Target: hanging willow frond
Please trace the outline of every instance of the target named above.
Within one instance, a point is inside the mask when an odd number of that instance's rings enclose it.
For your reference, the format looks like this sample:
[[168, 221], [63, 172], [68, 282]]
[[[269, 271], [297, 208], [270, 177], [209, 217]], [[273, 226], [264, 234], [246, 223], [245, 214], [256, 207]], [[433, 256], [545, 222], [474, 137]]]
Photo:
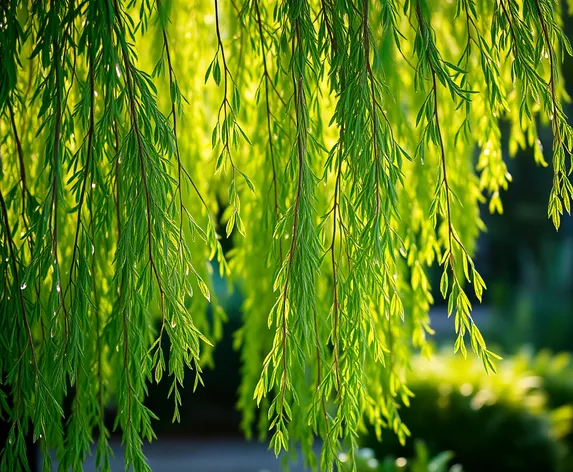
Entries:
[[[155, 437], [151, 424], [156, 415], [145, 406], [148, 383], [170, 376], [175, 421], [180, 419], [184, 380], [191, 370], [197, 388], [221, 333], [224, 316], [213, 291], [212, 270], [228, 276], [243, 290], [243, 325], [235, 337], [243, 365], [239, 399], [244, 433], [268, 437], [276, 454], [300, 444], [307, 464], [332, 471], [343, 448], [353, 463], [359, 435], [368, 424], [380, 435], [387, 428], [403, 442], [410, 432], [399, 416], [412, 394], [408, 388], [409, 361], [415, 352], [431, 353], [429, 309], [437, 295], [445, 300], [457, 335], [454, 348], [466, 356], [468, 343], [489, 372], [496, 362], [471, 314], [471, 299], [481, 300], [486, 286], [474, 262], [475, 242], [483, 229], [479, 205], [487, 201], [490, 211], [502, 213], [501, 194], [511, 182], [501, 144], [500, 119], [510, 123], [509, 151], [531, 147], [537, 164], [547, 166], [538, 137], [538, 127], [549, 125], [553, 133], [552, 163], [554, 175], [547, 214], [557, 229], [564, 211], [570, 212], [573, 130], [567, 118], [561, 64], [572, 47], [563, 32], [561, 4], [550, 0], [440, 1], [261, 0], [200, 0], [192, 4], [179, 0], [67, 0], [0, 2], [0, 415], [10, 423], [9, 437], [0, 457], [1, 470], [26, 470], [26, 435], [39, 442], [47, 471], [54, 453], [63, 469], [81, 469], [95, 439], [98, 470], [109, 470], [110, 449], [104, 411], [109, 404], [117, 408], [113, 430], [122, 434], [126, 468], [149, 470], [141, 445]], [[440, 264], [439, 296], [432, 292], [430, 267]], [[220, 222], [234, 249], [224, 255], [218, 230]], [[320, 438], [322, 453], [315, 457], [313, 444]]]

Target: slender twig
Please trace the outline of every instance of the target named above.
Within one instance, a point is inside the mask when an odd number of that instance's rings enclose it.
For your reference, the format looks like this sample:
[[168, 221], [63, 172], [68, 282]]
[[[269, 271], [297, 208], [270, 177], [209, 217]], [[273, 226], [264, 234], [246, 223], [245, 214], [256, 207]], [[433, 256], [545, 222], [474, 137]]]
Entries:
[[380, 175], [380, 164], [379, 153], [378, 136], [377, 107], [377, 103], [374, 86], [375, 82], [370, 60], [370, 50], [369, 27], [368, 18], [369, 0], [362, 0], [363, 9], [362, 13], [363, 19], [363, 31], [364, 55], [366, 70], [369, 80], [370, 85], [371, 105], [372, 135], [375, 165], [376, 194], [375, 197], [376, 206], [375, 217], [377, 219], [380, 213], [381, 200], [379, 179]]
[[[217, 37], [217, 53], [221, 51], [222, 62], [223, 60], [224, 84], [224, 97], [219, 110], [218, 114], [219, 116], [222, 109], [224, 117], [223, 123], [227, 122], [229, 103], [228, 97], [229, 77], [231, 77], [230, 70], [228, 69], [224, 47], [220, 30], [220, 25], [218, 0], [214, 0], [215, 10], [216, 35]], [[224, 126], [225, 136], [222, 153], [227, 153], [232, 170], [232, 178], [235, 179], [236, 168], [230, 150], [230, 126]]]
[[[61, 83], [62, 79], [63, 67], [60, 69], [58, 58], [60, 53], [58, 41], [56, 39], [53, 45], [55, 61], [54, 62], [55, 88], [56, 92], [55, 121], [53, 139], [53, 161], [51, 192], [50, 216], [52, 227], [52, 254], [54, 259], [56, 286], [57, 297], [59, 298], [61, 307], [64, 313], [65, 334], [64, 341], [66, 347], [69, 340], [69, 315], [65, 305], [65, 301], [61, 286], [60, 275], [58, 251], [58, 240], [59, 236], [58, 225], [59, 220], [58, 216], [60, 187], [59, 174], [61, 165], [60, 160], [61, 131], [62, 121], [62, 89], [65, 85]], [[65, 62], [65, 57], [62, 61], [62, 67]], [[52, 7], [54, 7], [54, 1], [52, 0]]]
[[[105, 433], [105, 426], [104, 422], [105, 414], [105, 408], [103, 394], [104, 389], [103, 372], [103, 367], [102, 326], [101, 313], [99, 299], [99, 295], [97, 287], [97, 268], [95, 248], [93, 249], [91, 258], [92, 266], [92, 288], [94, 304], [94, 314], [96, 325], [96, 353], [97, 357], [96, 362], [96, 376], [98, 385], [97, 392], [97, 401], [99, 408], [99, 433], [101, 438]], [[92, 241], [95, 247], [95, 233], [93, 217], [93, 209], [94, 201], [93, 188], [90, 191], [90, 197], [91, 203], [89, 217], [90, 232]]]
[[[152, 204], [145, 161], [147, 157], [137, 119], [136, 102], [134, 93], [133, 72], [133, 66], [129, 58], [127, 50], [124, 42], [120, 41], [120, 45], [124, 64], [126, 79], [126, 86], [128, 93], [128, 99], [132, 128], [136, 138], [137, 148], [137, 154], [140, 166], [140, 170], [143, 183], [146, 207], [147, 223], [148, 257], [151, 268], [154, 274], [160, 295], [160, 304], [162, 316], [162, 324], [165, 320], [165, 309], [164, 304], [165, 294], [161, 279], [153, 255], [153, 247], [152, 212], [151, 208]], [[117, 20], [119, 28], [123, 28], [120, 13], [119, 7], [116, 0], [113, 1], [117, 12]]]
[[339, 204], [342, 167], [342, 144], [344, 137], [345, 127], [342, 123], [340, 134], [338, 162], [334, 194], [334, 201], [332, 209], [333, 215], [333, 220], [332, 241], [330, 246], [333, 283], [333, 313], [334, 317], [333, 330], [333, 361], [336, 381], [339, 395], [341, 391], [340, 367], [339, 352], [340, 354], [339, 339], [339, 321], [340, 315], [338, 277], [335, 247], [338, 223], [337, 219], [340, 213]]
[[[85, 200], [88, 178], [90, 174], [90, 167], [92, 164], [93, 142], [95, 130], [95, 120], [94, 113], [95, 105], [94, 62], [93, 51], [90, 55], [89, 70], [89, 93], [90, 97], [89, 114], [89, 124], [87, 134], [87, 151], [86, 160], [82, 170], [82, 175], [83, 179], [78, 206], [78, 210], [71, 262], [69, 271], [70, 279], [64, 294], [64, 299], [69, 288], [75, 282], [73, 277], [75, 266], [77, 262], [77, 255], [80, 230], [82, 223], [82, 212]], [[92, 182], [93, 184], [93, 175]]]
[[[440, 150], [440, 162], [442, 170], [442, 182], [445, 188], [446, 202], [446, 214], [448, 230], [448, 245], [449, 259], [454, 277], [457, 277], [454, 270], [453, 247], [452, 241], [453, 237], [453, 230], [451, 214], [450, 193], [450, 187], [448, 182], [445, 150], [444, 146], [439, 117], [436, 72], [434, 65], [431, 59], [427, 57], [431, 73], [432, 86], [433, 114], [433, 118], [435, 122], [437, 132], [438, 142]], [[422, 15], [419, 1], [416, 6], [416, 13], [421, 35], [423, 38], [426, 34], [425, 27], [425, 21]]]
[[[539, 3], [539, 0], [534, 0], [536, 7], [538, 18], [542, 28], [542, 33], [547, 47], [550, 64], [550, 76], [549, 85], [552, 109], [552, 116], [549, 117], [552, 122], [552, 127], [555, 140], [558, 145], [563, 146], [564, 142], [561, 135], [561, 131], [558, 122], [558, 112], [559, 110], [557, 102], [557, 96], [555, 88], [555, 76], [554, 55], [545, 20], [542, 13]], [[558, 173], [556, 172], [553, 179], [553, 185], [558, 186]]]
[[9, 111], [11, 125], [14, 138], [16, 144], [16, 148], [19, 165], [20, 181], [22, 189], [21, 194], [22, 201], [21, 212], [22, 219], [26, 232], [26, 237], [31, 255], [33, 252], [33, 241], [30, 232], [30, 227], [27, 214], [27, 206], [29, 194], [29, 190], [27, 186], [27, 180], [26, 169], [24, 161], [24, 154], [21, 142], [15, 120], [15, 116], [11, 102], [8, 99], [7, 103], [7, 107]]
[[[290, 248], [287, 255], [287, 271], [285, 277], [285, 282], [282, 290], [281, 325], [282, 336], [281, 340], [282, 358], [281, 393], [281, 402], [278, 416], [282, 417], [284, 409], [285, 392], [287, 377], [287, 304], [289, 285], [292, 269], [294, 254], [298, 238], [300, 207], [304, 177], [305, 155], [305, 146], [303, 140], [304, 127], [302, 115], [304, 104], [303, 76], [300, 72], [297, 78], [293, 65], [292, 71], [295, 100], [295, 111], [297, 127], [297, 147], [298, 169], [297, 190], [293, 210], [293, 220], [291, 241]], [[301, 48], [301, 40], [299, 20], [294, 21], [295, 34], [292, 42], [293, 58], [296, 50], [296, 42]]]
[[[278, 188], [273, 141], [273, 135], [271, 125], [271, 112], [269, 94], [269, 87], [272, 82], [268, 72], [266, 54], [267, 54], [262, 27], [262, 23], [258, 0], [254, 0], [254, 4], [257, 20], [263, 66], [263, 74], [265, 82], [265, 99], [267, 123], [267, 127], [269, 146], [269, 151], [271, 159], [272, 173], [272, 185], [274, 197], [274, 207], [275, 223], [279, 218], [278, 193]], [[282, 241], [279, 240], [279, 259], [282, 260]]]
[[26, 308], [26, 304], [24, 298], [21, 287], [20, 277], [18, 269], [15, 247], [8, 218], [8, 212], [4, 198], [1, 189], [0, 191], [0, 207], [2, 211], [2, 222], [4, 226], [4, 230], [8, 243], [8, 247], [10, 254], [10, 259], [16, 285], [16, 290], [18, 294], [18, 299], [22, 317], [26, 333], [28, 347], [31, 349], [32, 357], [32, 363], [36, 372], [36, 377], [40, 376], [32, 334], [31, 328]]

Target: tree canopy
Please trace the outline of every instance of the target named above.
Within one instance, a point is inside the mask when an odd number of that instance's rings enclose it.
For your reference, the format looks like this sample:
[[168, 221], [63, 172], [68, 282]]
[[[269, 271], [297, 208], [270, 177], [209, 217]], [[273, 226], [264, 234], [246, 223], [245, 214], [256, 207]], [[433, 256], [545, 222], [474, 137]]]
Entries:
[[[235, 339], [243, 362], [239, 401], [245, 434], [257, 433], [278, 453], [299, 444], [308, 463], [330, 471], [344, 447], [352, 460], [360, 432], [368, 424], [380, 435], [387, 428], [404, 440], [409, 433], [399, 414], [411, 395], [406, 382], [412, 353], [431, 353], [429, 309], [436, 297], [445, 298], [456, 334], [455, 351], [473, 350], [489, 372], [495, 370], [495, 354], [489, 350], [471, 315], [472, 299], [481, 300], [486, 285], [472, 259], [483, 224], [479, 204], [502, 214], [501, 194], [512, 180], [504, 160], [521, 148], [531, 148], [537, 164], [547, 167], [538, 133], [541, 126], [551, 127], [553, 181], [547, 213], [557, 229], [573, 195], [570, 175], [573, 131], [565, 115], [561, 63], [572, 48], [562, 30], [562, 2], [550, 0], [356, 0], [208, 0], [0, 0], [0, 414], [12, 425], [0, 462], [1, 470], [27, 470], [25, 436], [31, 434], [43, 452], [44, 470], [51, 470], [51, 449], [64, 469], [80, 470], [95, 437], [98, 469], [107, 470], [110, 450], [103, 409], [110, 403], [117, 407], [114, 429], [122, 432], [126, 467], [149, 471], [142, 449], [143, 440], [152, 439], [154, 413], [145, 406], [147, 384], [169, 375], [176, 421], [185, 375], [194, 375], [196, 388], [226, 319], [212, 288], [214, 270], [242, 289], [244, 322]], [[431, 293], [430, 269], [440, 265], [439, 293]], [[509, 146], [501, 145], [500, 121], [510, 125]], [[234, 247], [225, 254], [220, 243], [230, 237]], [[320, 458], [312, 450], [318, 437], [322, 441]]]

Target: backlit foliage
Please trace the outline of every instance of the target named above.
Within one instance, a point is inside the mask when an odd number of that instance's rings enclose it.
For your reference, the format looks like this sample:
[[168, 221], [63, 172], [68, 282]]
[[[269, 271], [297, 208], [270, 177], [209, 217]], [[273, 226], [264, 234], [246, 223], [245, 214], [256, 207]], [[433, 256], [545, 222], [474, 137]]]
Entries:
[[[407, 373], [413, 352], [430, 353], [428, 309], [437, 296], [445, 298], [456, 334], [455, 351], [473, 350], [491, 372], [495, 361], [471, 315], [472, 292], [480, 301], [486, 285], [471, 259], [482, 225], [478, 204], [487, 203], [490, 211], [502, 213], [501, 195], [511, 181], [501, 143], [500, 119], [510, 123], [509, 153], [531, 147], [540, 166], [552, 165], [554, 180], [548, 203], [549, 216], [558, 229], [563, 211], [569, 212], [573, 188], [569, 179], [573, 133], [562, 108], [566, 97], [560, 72], [563, 56], [572, 50], [562, 31], [561, 2], [549, 0], [381, 0], [232, 0], [33, 0], [0, 3], [0, 414], [12, 425], [0, 462], [0, 470], [27, 470], [25, 436], [31, 433], [43, 452], [45, 470], [50, 470], [51, 449], [64, 469], [80, 470], [94, 440], [97, 444], [97, 467], [108, 470], [110, 432], [104, 421], [104, 407], [117, 407], [114, 429], [122, 432], [126, 466], [147, 471], [142, 442], [153, 437], [153, 413], [144, 405], [148, 383], [169, 376], [177, 421], [184, 377], [193, 374], [197, 388], [225, 319], [212, 290], [214, 269], [234, 281], [244, 292], [244, 325], [235, 337], [243, 364], [239, 401], [245, 434], [268, 435], [275, 453], [301, 445], [305, 460], [321, 470], [332, 470], [343, 447], [353, 463], [359, 432], [369, 424], [380, 434], [387, 428], [404, 440], [409, 431], [400, 418], [400, 408], [409, 404]], [[553, 134], [552, 163], [545, 162], [537, 135], [539, 126], [550, 126]], [[431, 293], [430, 266], [441, 265], [440, 293]], [[232, 236], [233, 250], [224, 255], [219, 240]], [[312, 451], [317, 438], [323, 439], [319, 458]]]

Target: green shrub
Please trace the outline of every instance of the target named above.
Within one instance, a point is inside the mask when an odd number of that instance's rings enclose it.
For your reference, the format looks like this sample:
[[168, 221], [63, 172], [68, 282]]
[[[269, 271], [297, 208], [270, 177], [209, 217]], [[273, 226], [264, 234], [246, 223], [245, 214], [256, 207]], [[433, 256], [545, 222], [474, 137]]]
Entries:
[[431, 363], [424, 359], [417, 359], [413, 362], [410, 377], [411, 388], [415, 395], [409, 408], [401, 408], [401, 417], [411, 430], [412, 436], [403, 448], [389, 433], [384, 436], [382, 442], [378, 443], [373, 435], [366, 436], [363, 444], [374, 449], [379, 457], [390, 455], [414, 457], [414, 439], [421, 439], [426, 443], [431, 454], [446, 450], [453, 451], [456, 458], [467, 472], [518, 472], [550, 472], [565, 471], [563, 461], [568, 451], [561, 440], [570, 428], [570, 415], [563, 409], [556, 414], [549, 411], [547, 395], [543, 389], [543, 379], [532, 370], [525, 356], [500, 362], [498, 375], [487, 375], [478, 360], [464, 360], [461, 356], [443, 355], [433, 357]]
[[569, 353], [552, 354], [548, 351], [543, 351], [534, 357], [525, 353], [520, 356], [529, 364], [532, 371], [542, 379], [542, 383], [547, 399], [547, 405], [552, 411], [554, 427], [562, 438], [566, 448], [564, 463], [562, 471], [573, 471], [573, 430], [571, 426], [573, 415], [573, 359]]
[[[454, 454], [449, 451], [442, 452], [431, 458], [427, 447], [423, 441], [416, 440], [415, 443], [415, 455], [412, 459], [407, 459], [403, 457], [386, 456], [382, 462], [378, 461], [373, 450], [369, 448], [363, 448], [358, 451], [356, 460], [357, 472], [463, 472], [463, 468], [458, 464], [451, 465]], [[342, 463], [341, 472], [347, 472], [351, 470], [350, 464], [347, 460], [347, 456], [343, 453], [338, 456]]]

